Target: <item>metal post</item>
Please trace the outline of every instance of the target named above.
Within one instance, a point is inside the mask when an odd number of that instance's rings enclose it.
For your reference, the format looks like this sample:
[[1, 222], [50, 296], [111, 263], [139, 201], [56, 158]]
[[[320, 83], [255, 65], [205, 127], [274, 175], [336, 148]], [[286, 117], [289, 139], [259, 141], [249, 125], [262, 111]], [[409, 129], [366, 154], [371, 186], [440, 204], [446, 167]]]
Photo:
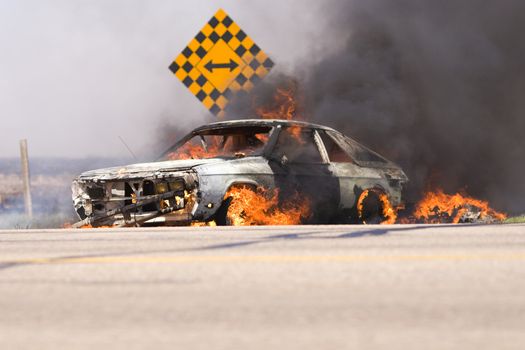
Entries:
[[32, 218], [33, 213], [32, 206], [32, 202], [30, 184], [30, 179], [29, 164], [28, 155], [27, 140], [25, 139], [20, 141], [21, 164], [24, 196], [25, 211], [29, 218]]

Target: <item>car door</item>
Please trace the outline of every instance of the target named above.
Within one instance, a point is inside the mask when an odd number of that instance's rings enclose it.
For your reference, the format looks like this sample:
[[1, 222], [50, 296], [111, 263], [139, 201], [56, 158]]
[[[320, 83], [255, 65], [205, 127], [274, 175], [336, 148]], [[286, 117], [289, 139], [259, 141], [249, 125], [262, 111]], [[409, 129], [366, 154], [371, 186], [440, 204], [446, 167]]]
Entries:
[[315, 129], [311, 128], [295, 126], [281, 126], [279, 130], [279, 134], [270, 156], [270, 167], [274, 170], [276, 187], [280, 189], [282, 197], [294, 198], [296, 194], [307, 197], [311, 204], [311, 216], [309, 221], [323, 223], [331, 222], [339, 203], [339, 184], [330, 169], [330, 165], [323, 148], [321, 140]]
[[353, 157], [351, 152], [342, 147], [342, 135], [329, 131], [319, 130], [319, 134], [325, 147], [330, 163], [330, 170], [337, 179], [339, 186], [340, 194], [339, 211], [345, 213], [350, 213], [355, 206], [357, 200], [363, 189], [378, 187], [382, 189], [385, 185], [385, 179], [382, 175], [382, 172], [372, 167], [363, 166], [357, 163]]

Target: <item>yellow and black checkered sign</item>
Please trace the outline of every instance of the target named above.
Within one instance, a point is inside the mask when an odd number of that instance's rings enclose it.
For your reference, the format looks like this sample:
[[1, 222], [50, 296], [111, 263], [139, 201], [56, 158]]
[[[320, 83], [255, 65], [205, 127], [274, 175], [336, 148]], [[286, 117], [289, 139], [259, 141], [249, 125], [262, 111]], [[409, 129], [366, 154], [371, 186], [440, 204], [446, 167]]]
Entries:
[[274, 64], [271, 60], [253, 41], [223, 10], [219, 9], [216, 13], [172, 63], [169, 68], [198, 99], [216, 116], [222, 117], [227, 104], [234, 93], [240, 90], [248, 91], [271, 70]]

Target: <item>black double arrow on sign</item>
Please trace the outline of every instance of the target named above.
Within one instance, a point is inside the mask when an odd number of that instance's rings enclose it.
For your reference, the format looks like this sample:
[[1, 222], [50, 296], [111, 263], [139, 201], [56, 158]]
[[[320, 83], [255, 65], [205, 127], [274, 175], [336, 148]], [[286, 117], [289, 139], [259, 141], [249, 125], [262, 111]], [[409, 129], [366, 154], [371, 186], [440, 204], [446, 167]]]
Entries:
[[211, 59], [205, 66], [206, 69], [211, 73], [213, 73], [213, 69], [222, 69], [229, 68], [230, 72], [232, 71], [239, 66], [232, 58], [229, 63], [213, 63]]

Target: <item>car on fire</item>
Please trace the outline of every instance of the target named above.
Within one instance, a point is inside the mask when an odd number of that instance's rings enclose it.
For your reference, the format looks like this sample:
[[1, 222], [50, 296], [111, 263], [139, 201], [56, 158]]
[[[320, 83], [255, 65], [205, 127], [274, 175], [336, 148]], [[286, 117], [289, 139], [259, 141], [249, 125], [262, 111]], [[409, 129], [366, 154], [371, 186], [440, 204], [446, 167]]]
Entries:
[[187, 225], [197, 222], [215, 222], [220, 225], [233, 224], [228, 215], [233, 199], [227, 196], [229, 189], [240, 186], [255, 190], [259, 188], [279, 190], [279, 199], [294, 198], [297, 194], [308, 199], [311, 210], [308, 216], [301, 218], [301, 223], [379, 223], [388, 219], [387, 208], [402, 206], [401, 188], [408, 180], [400, 167], [352, 139], [329, 127], [299, 121], [249, 119], [217, 122], [197, 128], [168, 149], [157, 161], [85, 172], [73, 180], [72, 189], [74, 207], [80, 219], [76, 226], [99, 226]]

